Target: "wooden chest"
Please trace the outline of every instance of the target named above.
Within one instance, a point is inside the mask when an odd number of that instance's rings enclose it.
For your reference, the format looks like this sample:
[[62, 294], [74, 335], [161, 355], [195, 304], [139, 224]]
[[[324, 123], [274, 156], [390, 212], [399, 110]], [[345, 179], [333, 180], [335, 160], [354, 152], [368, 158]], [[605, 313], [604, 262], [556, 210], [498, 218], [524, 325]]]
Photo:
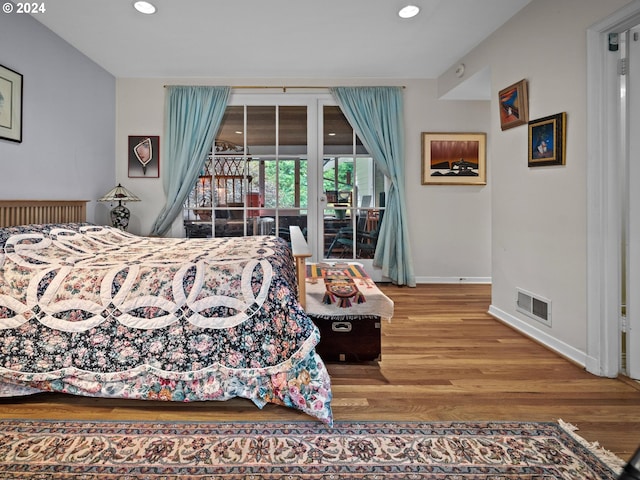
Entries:
[[348, 320], [341, 320], [311, 317], [321, 332], [321, 339], [316, 348], [317, 352], [325, 362], [366, 362], [380, 360], [381, 348], [381, 318], [377, 316], [364, 316], [352, 317]]

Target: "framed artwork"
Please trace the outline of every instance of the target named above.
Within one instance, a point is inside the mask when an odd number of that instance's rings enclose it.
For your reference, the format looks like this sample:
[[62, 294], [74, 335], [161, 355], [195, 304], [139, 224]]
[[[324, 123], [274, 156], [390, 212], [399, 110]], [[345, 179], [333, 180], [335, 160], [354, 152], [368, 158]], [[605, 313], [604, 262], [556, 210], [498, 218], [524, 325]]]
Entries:
[[159, 147], [159, 136], [153, 136], [146, 135], [142, 136], [128, 136], [128, 176], [131, 178], [137, 177], [144, 178], [155, 178], [159, 177], [160, 154]]
[[486, 133], [434, 133], [422, 132], [422, 185], [486, 185]]
[[499, 104], [501, 129], [506, 130], [521, 125], [527, 124], [529, 119], [528, 104], [528, 84], [526, 78], [516, 83], [507, 87], [499, 92]]
[[557, 165], [565, 165], [566, 139], [566, 112], [561, 113], [534, 120], [529, 122], [528, 149], [528, 166], [531, 167]]
[[22, 142], [22, 111], [23, 89], [23, 76], [12, 70], [0, 65], [0, 139], [10, 140], [16, 142]]

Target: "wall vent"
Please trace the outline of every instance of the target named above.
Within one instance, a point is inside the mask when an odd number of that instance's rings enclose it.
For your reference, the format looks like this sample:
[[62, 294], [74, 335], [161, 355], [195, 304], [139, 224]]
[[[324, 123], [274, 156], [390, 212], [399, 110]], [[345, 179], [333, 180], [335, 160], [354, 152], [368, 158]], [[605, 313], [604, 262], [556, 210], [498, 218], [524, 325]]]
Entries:
[[517, 293], [516, 310], [530, 317], [543, 323], [548, 326], [551, 326], [551, 301], [547, 299], [518, 288], [517, 289]]

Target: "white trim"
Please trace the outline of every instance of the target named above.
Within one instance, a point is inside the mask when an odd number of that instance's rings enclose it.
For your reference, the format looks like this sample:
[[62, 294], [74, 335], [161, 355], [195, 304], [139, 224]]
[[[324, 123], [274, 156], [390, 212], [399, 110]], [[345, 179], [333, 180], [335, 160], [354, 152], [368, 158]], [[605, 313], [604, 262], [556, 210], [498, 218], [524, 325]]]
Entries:
[[420, 277], [415, 278], [417, 284], [490, 284], [492, 279], [489, 277], [433, 277], [424, 276]]
[[587, 361], [587, 357], [585, 353], [563, 342], [559, 341], [555, 338], [527, 323], [492, 305], [490, 305], [488, 313], [498, 320], [526, 336], [540, 343], [553, 351], [575, 363], [585, 367]]
[[622, 166], [618, 133], [620, 122], [617, 97], [615, 55], [610, 54], [606, 46], [608, 33], [624, 30], [635, 24], [640, 13], [640, 0], [636, 0], [587, 30], [587, 281], [587, 344], [586, 367], [589, 372], [602, 376], [616, 377], [620, 369], [620, 354], [618, 322], [621, 286], [620, 246], [622, 240], [620, 219], [621, 205], [620, 191]]

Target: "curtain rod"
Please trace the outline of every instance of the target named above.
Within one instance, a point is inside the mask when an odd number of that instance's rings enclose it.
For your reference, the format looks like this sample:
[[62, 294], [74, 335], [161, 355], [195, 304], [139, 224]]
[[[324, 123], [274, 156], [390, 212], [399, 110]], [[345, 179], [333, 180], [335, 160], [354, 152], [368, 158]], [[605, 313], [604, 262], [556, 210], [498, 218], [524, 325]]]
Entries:
[[[327, 89], [332, 87], [326, 86], [260, 86], [257, 85], [253, 86], [231, 86], [231, 89], [281, 89], [285, 94], [288, 89]], [[177, 85], [164, 85], [164, 88], [171, 86], [179, 86]], [[403, 85], [399, 87], [405, 90], [406, 86]]]

